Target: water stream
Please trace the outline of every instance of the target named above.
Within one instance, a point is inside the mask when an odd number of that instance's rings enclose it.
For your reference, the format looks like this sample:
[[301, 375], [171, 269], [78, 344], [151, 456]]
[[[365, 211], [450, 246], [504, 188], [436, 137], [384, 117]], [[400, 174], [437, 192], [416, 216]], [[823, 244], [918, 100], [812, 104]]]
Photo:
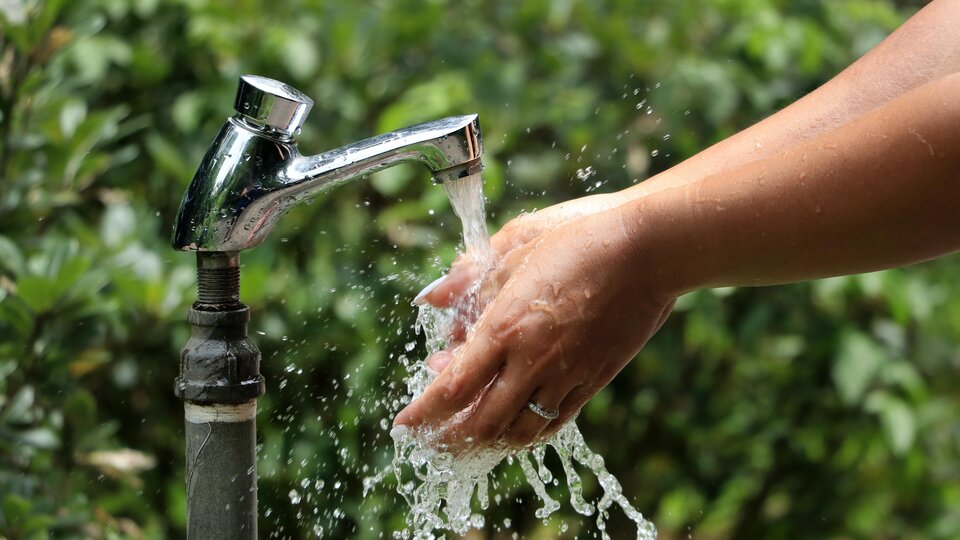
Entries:
[[[396, 538], [420, 540], [443, 538], [445, 531], [462, 534], [485, 525], [483, 511], [489, 508], [491, 485], [496, 489], [496, 468], [502, 463], [518, 462], [526, 480], [542, 504], [535, 512], [536, 517], [544, 520], [561, 507], [561, 503], [550, 496], [547, 486], [560, 486], [561, 478], [544, 463], [548, 450], [553, 450], [560, 462], [571, 507], [582, 516], [594, 516], [599, 534], [605, 540], [610, 538], [606, 524], [611, 508], [616, 505], [636, 524], [638, 540], [656, 539], [656, 529], [627, 500], [617, 479], [605, 469], [603, 458], [589, 449], [573, 419], [546, 441], [527, 449], [490, 448], [457, 456], [436, 449], [428, 433], [415, 432], [401, 426], [391, 430], [396, 450], [390, 472], [396, 475], [399, 492], [410, 506], [406, 529], [395, 534]], [[482, 273], [490, 270], [495, 262], [486, 228], [482, 184], [479, 174], [443, 185], [463, 226], [465, 254], [476, 262]], [[473, 324], [483, 307], [477, 290], [483, 279], [478, 279], [471, 290], [453, 307], [440, 309], [425, 305], [420, 308], [417, 325], [426, 337], [426, 357], [446, 346], [445, 338], [453, 324]], [[406, 382], [411, 399], [419, 396], [433, 377], [423, 361], [409, 363], [409, 374]], [[596, 476], [603, 493], [598, 501], [585, 500], [579, 469], [587, 469]], [[370, 489], [377, 479], [371, 479], [366, 487]]]

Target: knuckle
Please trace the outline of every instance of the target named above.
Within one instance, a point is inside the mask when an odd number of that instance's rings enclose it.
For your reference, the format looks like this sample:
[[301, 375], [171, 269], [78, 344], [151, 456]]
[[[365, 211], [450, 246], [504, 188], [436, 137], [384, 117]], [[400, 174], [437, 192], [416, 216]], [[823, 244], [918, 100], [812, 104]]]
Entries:
[[568, 364], [565, 359], [564, 348], [559, 341], [551, 341], [547, 343], [541, 343], [534, 352], [534, 356], [538, 359], [537, 362], [540, 366], [547, 369], [564, 371], [568, 368]]
[[492, 341], [498, 343], [510, 342], [519, 336], [523, 336], [524, 325], [521, 319], [514, 316], [504, 316], [491, 321], [491, 325], [490, 329]]
[[532, 442], [534, 435], [527, 429], [512, 429], [505, 435], [506, 442], [514, 446], [525, 446]]
[[492, 422], [483, 422], [476, 428], [476, 436], [477, 442], [485, 445], [494, 442], [497, 438], [500, 432], [500, 427], [498, 423]]
[[529, 220], [529, 214], [523, 214], [506, 223], [501, 229], [501, 232], [510, 235], [517, 233], [524, 228]]

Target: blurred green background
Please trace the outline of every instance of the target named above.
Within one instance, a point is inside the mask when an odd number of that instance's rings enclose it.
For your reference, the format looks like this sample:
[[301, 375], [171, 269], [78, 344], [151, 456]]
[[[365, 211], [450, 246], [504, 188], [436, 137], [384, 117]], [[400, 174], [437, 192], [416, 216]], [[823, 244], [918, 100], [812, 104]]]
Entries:
[[[429, 1], [0, 0], [0, 538], [174, 538], [184, 536], [182, 405], [171, 393], [180, 348], [187, 338], [186, 309], [195, 297], [194, 256], [170, 250], [167, 239], [180, 198], [203, 153], [231, 109], [238, 76], [254, 72], [287, 81], [317, 101], [301, 137], [301, 149], [313, 153], [398, 127], [451, 114], [480, 112], [485, 136], [485, 177], [491, 230], [524, 211], [592, 192], [622, 190], [769, 114], [819, 85], [868, 50], [917, 9], [917, 4], [867, 0], [677, 0]], [[955, 257], [901, 270], [774, 288], [701, 291], [683, 298], [664, 329], [623, 373], [585, 408], [580, 423], [589, 444], [603, 455], [636, 506], [655, 521], [663, 539], [960, 538], [960, 281]], [[414, 339], [411, 297], [453, 260], [460, 232], [442, 190], [430, 185], [427, 171], [412, 167], [388, 170], [291, 212], [265, 244], [242, 255], [242, 298], [250, 306], [268, 389], [259, 406], [262, 538], [387, 538], [403, 524], [405, 507], [388, 481], [364, 498], [361, 481], [387, 464], [392, 450], [386, 427], [403, 389], [399, 358]], [[508, 496], [488, 514], [489, 529], [470, 538], [591, 538], [592, 525], [566, 506], [545, 524], [533, 517], [533, 494], [508, 467], [498, 488]], [[622, 516], [613, 515], [614, 539], [634, 534]]]

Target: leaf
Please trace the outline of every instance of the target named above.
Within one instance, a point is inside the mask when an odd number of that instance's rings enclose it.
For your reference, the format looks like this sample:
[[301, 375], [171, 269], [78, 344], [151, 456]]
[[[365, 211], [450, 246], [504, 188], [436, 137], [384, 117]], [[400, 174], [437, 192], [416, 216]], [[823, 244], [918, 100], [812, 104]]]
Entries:
[[12, 1], [13, 2], [5, 1], [0, 3], [0, 16], [4, 23], [4, 29], [8, 31], [15, 26], [23, 25], [27, 19], [27, 12], [26, 7], [22, 2]]
[[40, 427], [21, 432], [17, 435], [21, 442], [29, 446], [41, 449], [56, 449], [59, 445], [59, 439], [55, 432], [51, 429], [46, 427]]
[[3, 505], [4, 515], [8, 523], [16, 523], [26, 517], [30, 512], [33, 506], [31, 501], [15, 494], [9, 494], [4, 498]]
[[96, 420], [96, 402], [94, 396], [89, 392], [83, 389], [77, 389], [69, 396], [64, 404], [63, 409], [66, 420], [73, 428], [77, 433], [85, 433], [93, 426]]
[[59, 127], [62, 134], [65, 138], [69, 138], [73, 136], [77, 128], [83, 121], [87, 113], [87, 106], [83, 101], [77, 100], [70, 100], [61, 107], [59, 117]]
[[25, 303], [21, 301], [11, 301], [6, 298], [0, 301], [0, 319], [10, 324], [16, 331], [19, 335], [24, 337], [28, 335], [33, 325], [33, 313]]
[[304, 33], [296, 31], [286, 31], [285, 36], [284, 50], [281, 57], [286, 68], [296, 79], [305, 80], [314, 75], [320, 63], [319, 47], [317, 43]]
[[23, 273], [25, 266], [23, 255], [15, 243], [5, 236], [0, 235], [0, 268], [5, 268], [15, 275]]
[[705, 502], [701, 493], [692, 486], [682, 486], [671, 491], [661, 498], [656, 522], [659, 527], [664, 526], [668, 529], [677, 529], [692, 519], [701, 511]]
[[91, 263], [87, 257], [81, 256], [75, 256], [67, 261], [62, 267], [56, 278], [57, 291], [58, 296], [63, 294], [83, 277], [86, 275]]
[[78, 436], [73, 446], [76, 451], [92, 451], [102, 447], [108, 443], [118, 430], [118, 425], [116, 421], [98, 422], [92, 427], [82, 432], [77, 434]]
[[206, 104], [204, 96], [198, 92], [187, 92], [182, 94], [174, 101], [171, 112], [171, 117], [178, 129], [182, 132], [189, 133], [194, 132], [197, 128], [199, 121], [202, 117], [201, 113]]
[[465, 77], [455, 73], [446, 73], [426, 82], [409, 88], [402, 97], [385, 110], [378, 123], [378, 129], [382, 132], [394, 130], [408, 125], [433, 119], [452, 113], [454, 109], [464, 104], [470, 103], [472, 93]]
[[[70, 375], [76, 378], [80, 378], [105, 366], [112, 358], [109, 352], [101, 348], [92, 348], [84, 351], [79, 354], [77, 358], [69, 363], [68, 368]], [[76, 395], [80, 395], [80, 391], [76, 391]]]
[[82, 457], [82, 461], [101, 470], [102, 472], [116, 476], [131, 473], [137, 473], [151, 469], [156, 466], [156, 457], [138, 450], [127, 448], [121, 448], [112, 450], [100, 450], [92, 452]]
[[31, 275], [23, 277], [17, 281], [17, 294], [30, 309], [35, 313], [42, 313], [48, 310], [55, 304], [57, 297], [56, 285], [51, 279], [40, 276]]
[[0, 410], [0, 422], [7, 423], [28, 423], [33, 421], [33, 416], [30, 412], [34, 402], [35, 395], [34, 388], [28, 385], [21, 388], [10, 400], [4, 409]]
[[415, 169], [413, 165], [407, 164], [401, 164], [401, 165], [389, 168], [376, 173], [371, 176], [370, 182], [379, 193], [388, 196], [393, 196], [400, 192], [409, 182], [409, 180], [418, 174], [422, 174], [422, 168]]
[[912, 447], [916, 432], [916, 421], [912, 410], [903, 400], [891, 394], [881, 391], [877, 391], [870, 394], [865, 401], [865, 409], [879, 415], [886, 435], [891, 448], [896, 455], [903, 455]]
[[64, 185], [72, 185], [85, 161], [92, 150], [101, 142], [113, 139], [116, 135], [119, 128], [120, 121], [129, 114], [127, 107], [117, 107], [108, 110], [87, 115], [76, 128], [74, 135], [70, 141], [70, 147], [68, 151], [68, 158], [65, 163], [63, 172], [64, 178]]
[[134, 234], [136, 227], [136, 216], [133, 210], [128, 204], [122, 203], [108, 205], [101, 221], [101, 235], [104, 245], [115, 248], [121, 245], [125, 240], [130, 238]]
[[182, 186], [186, 186], [194, 173], [184, 159], [182, 151], [166, 139], [155, 133], [150, 133], [146, 139], [146, 146], [150, 157], [158, 168], [182, 182]]
[[0, 235], [0, 267], [5, 268], [15, 276], [23, 273], [25, 269], [25, 262], [22, 254], [16, 244], [7, 237]]
[[851, 332], [842, 339], [832, 372], [833, 380], [843, 402], [847, 404], [858, 403], [875, 378], [881, 366], [888, 361], [886, 352], [872, 340], [861, 333]]

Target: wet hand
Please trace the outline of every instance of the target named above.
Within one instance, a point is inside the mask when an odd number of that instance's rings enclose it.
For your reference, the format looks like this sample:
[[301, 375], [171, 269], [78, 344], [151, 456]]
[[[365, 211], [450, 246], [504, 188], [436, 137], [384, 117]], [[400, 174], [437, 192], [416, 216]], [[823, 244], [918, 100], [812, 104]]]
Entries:
[[634, 357], [654, 332], [664, 323], [676, 296], [650, 261], [637, 235], [639, 226], [626, 223], [616, 208], [571, 221], [523, 244], [523, 257], [506, 257], [501, 263], [504, 281], [463, 343], [433, 356], [427, 363], [440, 373], [423, 395], [400, 412], [395, 423], [412, 426], [442, 426], [442, 441], [458, 447], [486, 446], [504, 440], [515, 446], [525, 446], [554, 432], [570, 419]]
[[[533, 242], [551, 230], [582, 217], [613, 208], [625, 201], [625, 196], [619, 193], [594, 195], [568, 201], [531, 213], [522, 215], [508, 222], [491, 239], [496, 269], [492, 275], [487, 276], [484, 294], [489, 297], [504, 283], [509, 275], [502, 271], [517, 266], [529, 250]], [[461, 255], [452, 265], [448, 273], [425, 287], [415, 298], [415, 303], [428, 303], [436, 307], [447, 307], [455, 303], [480, 276], [481, 270], [469, 256]]]

